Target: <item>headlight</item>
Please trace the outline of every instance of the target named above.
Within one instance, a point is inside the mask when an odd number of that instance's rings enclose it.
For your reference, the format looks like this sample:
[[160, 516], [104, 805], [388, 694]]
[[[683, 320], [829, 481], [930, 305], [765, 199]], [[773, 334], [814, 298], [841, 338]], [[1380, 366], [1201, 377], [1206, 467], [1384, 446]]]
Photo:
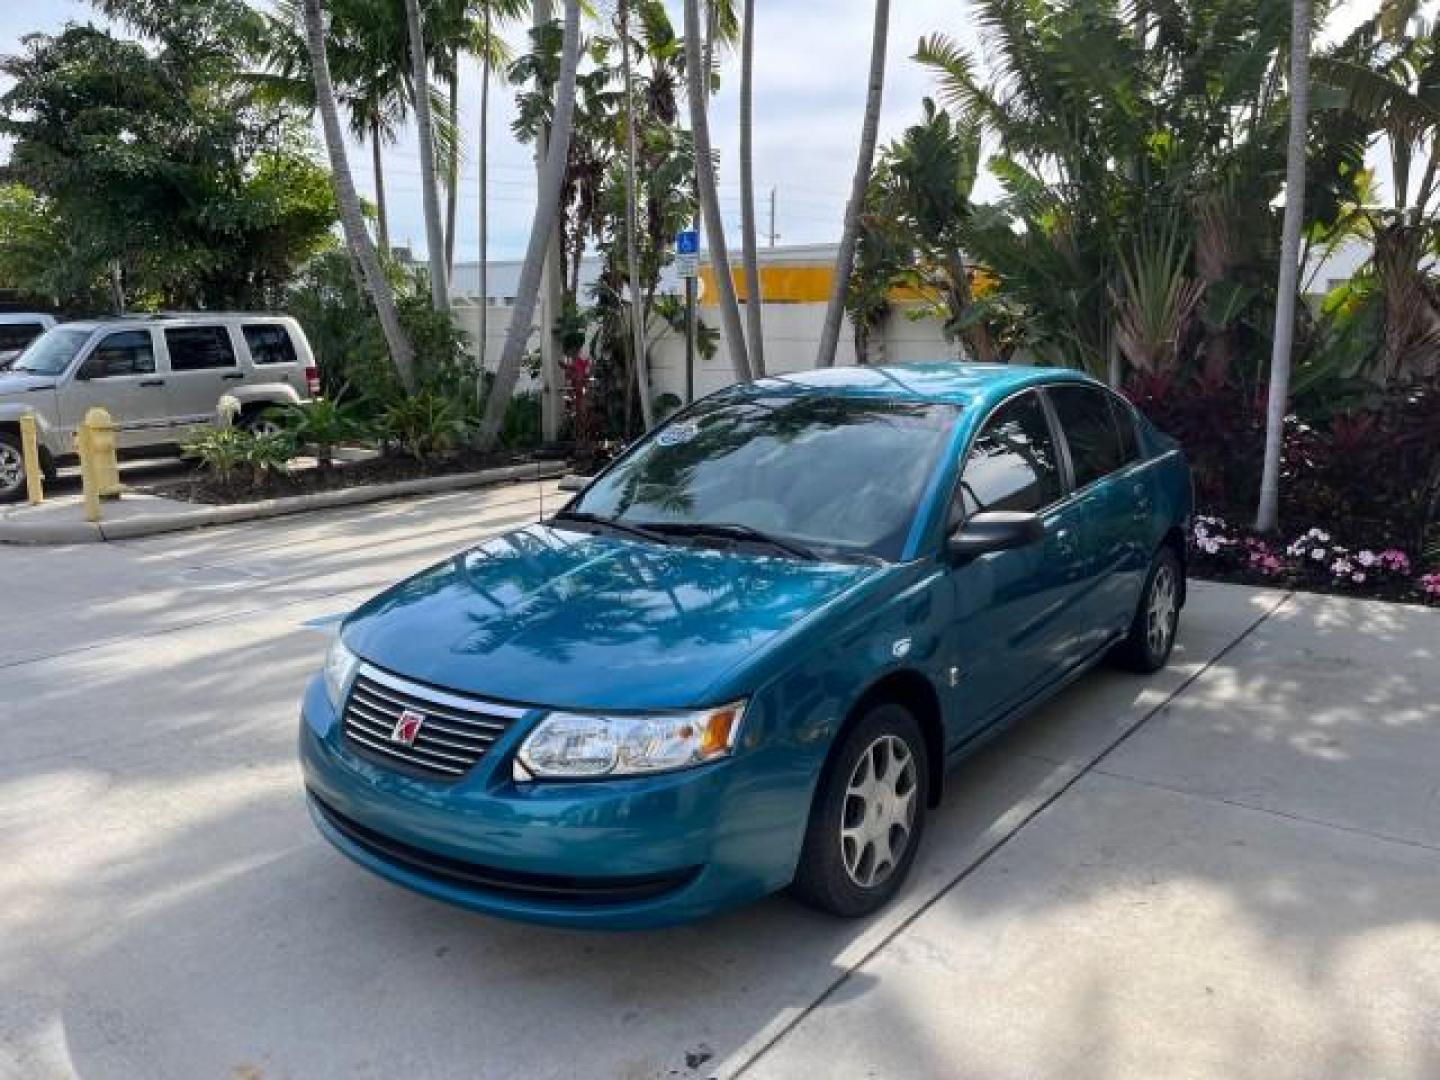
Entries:
[[745, 707], [743, 702], [706, 710], [638, 716], [615, 716], [551, 713], [528, 737], [519, 752], [515, 779], [574, 779], [652, 774], [680, 769], [729, 755], [736, 743]]
[[342, 708], [345, 695], [348, 690], [351, 679], [359, 663], [359, 658], [337, 637], [327, 654], [324, 666], [324, 678], [327, 694], [333, 707], [338, 711]]

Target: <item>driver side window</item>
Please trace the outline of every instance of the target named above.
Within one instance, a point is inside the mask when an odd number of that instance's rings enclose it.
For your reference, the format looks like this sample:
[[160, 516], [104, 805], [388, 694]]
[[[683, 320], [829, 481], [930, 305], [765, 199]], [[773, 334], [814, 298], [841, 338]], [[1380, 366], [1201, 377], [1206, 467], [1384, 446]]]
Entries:
[[961, 477], [957, 503], [951, 515], [958, 520], [983, 511], [1038, 511], [1061, 498], [1062, 483], [1056, 450], [1044, 409], [1038, 395], [1031, 390], [1009, 401], [993, 413], [972, 445]]
[[126, 331], [111, 334], [103, 338], [92, 354], [85, 362], [83, 372], [86, 378], [99, 379], [154, 374], [156, 369], [152, 340], [149, 331]]

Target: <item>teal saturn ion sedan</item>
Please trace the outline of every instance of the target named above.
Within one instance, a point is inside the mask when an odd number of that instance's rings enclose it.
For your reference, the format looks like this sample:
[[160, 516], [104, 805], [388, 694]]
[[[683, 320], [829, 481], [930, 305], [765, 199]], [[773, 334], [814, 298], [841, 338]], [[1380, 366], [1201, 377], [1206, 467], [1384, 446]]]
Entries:
[[964, 797], [962, 758], [1106, 657], [1142, 673], [1167, 663], [1185, 596], [1185, 541], [1192, 500], [1189, 469], [1177, 444], [1106, 387], [1072, 370], [936, 363], [830, 369], [739, 384], [694, 404], [636, 443], [547, 520], [487, 539], [377, 596], [349, 616], [304, 699], [299, 750], [312, 818], [327, 840], [365, 868], [425, 895], [490, 914], [570, 927], [645, 928], [692, 920], [782, 889], [836, 916], [862, 916], [884, 905], [904, 882], [946, 780]]

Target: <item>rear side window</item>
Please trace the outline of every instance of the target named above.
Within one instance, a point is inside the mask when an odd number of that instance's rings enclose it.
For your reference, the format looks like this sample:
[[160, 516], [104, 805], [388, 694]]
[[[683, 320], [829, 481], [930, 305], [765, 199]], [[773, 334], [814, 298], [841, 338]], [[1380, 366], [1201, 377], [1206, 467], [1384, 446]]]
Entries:
[[236, 357], [227, 329], [220, 326], [166, 328], [165, 333], [172, 371], [179, 372], [236, 367]]
[[27, 346], [44, 331], [44, 327], [38, 323], [10, 323], [0, 325], [0, 352], [5, 352], [19, 350]]
[[269, 324], [267, 325], [248, 325], [243, 327], [243, 333], [253, 361], [256, 365], [290, 364], [298, 364], [298, 355], [287, 328], [283, 325]]
[[986, 510], [1037, 511], [1060, 498], [1062, 485], [1057, 455], [1043, 407], [1037, 395], [1031, 392], [1016, 398], [1002, 406], [993, 414], [972, 446], [960, 482], [961, 506], [966, 517]]
[[110, 334], [103, 338], [89, 358], [85, 361], [84, 372], [87, 377], [94, 379], [154, 374], [156, 368], [152, 340], [149, 331], [127, 331]]
[[1059, 386], [1048, 389], [1070, 451], [1076, 489], [1080, 488], [1118, 469], [1123, 463], [1120, 440], [1106, 391], [1084, 386]]

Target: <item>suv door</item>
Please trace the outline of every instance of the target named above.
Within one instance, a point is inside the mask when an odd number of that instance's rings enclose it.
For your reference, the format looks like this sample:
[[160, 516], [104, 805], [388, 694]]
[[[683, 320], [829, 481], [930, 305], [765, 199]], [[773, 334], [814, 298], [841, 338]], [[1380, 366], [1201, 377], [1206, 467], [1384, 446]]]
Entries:
[[1073, 384], [1049, 386], [1046, 390], [1062, 433], [1073, 478], [1075, 499], [1085, 515], [1083, 554], [1096, 585], [1083, 606], [1089, 627], [1086, 644], [1095, 649], [1130, 625], [1150, 556], [1144, 544], [1145, 526], [1151, 509], [1148, 490], [1138, 462], [1139, 453], [1132, 422], [1128, 440], [1118, 425], [1112, 393], [1099, 387]]
[[214, 422], [219, 398], [243, 381], [244, 374], [239, 365], [236, 347], [228, 327], [222, 324], [185, 326], [166, 326], [162, 331], [169, 363], [167, 382], [172, 419], [180, 436]]
[[165, 380], [158, 370], [152, 331], [147, 328], [106, 332], [93, 341], [69, 382], [59, 393], [60, 418], [64, 445], [69, 448], [73, 434], [90, 408], [105, 407], [117, 424], [117, 446], [128, 448], [167, 443], [172, 439]]
[[1044, 541], [1024, 548], [987, 554], [946, 569], [952, 607], [944, 647], [947, 663], [956, 670], [946, 685], [953, 697], [951, 715], [962, 718], [955, 732], [963, 739], [977, 732], [1060, 676], [1076, 655], [1073, 604], [1084, 583], [1080, 555], [1080, 514], [1068, 500], [1057, 441], [1039, 393], [1029, 389], [998, 406], [972, 442], [960, 474], [950, 514], [951, 529], [981, 510], [1029, 511], [1041, 515], [1046, 533]]

